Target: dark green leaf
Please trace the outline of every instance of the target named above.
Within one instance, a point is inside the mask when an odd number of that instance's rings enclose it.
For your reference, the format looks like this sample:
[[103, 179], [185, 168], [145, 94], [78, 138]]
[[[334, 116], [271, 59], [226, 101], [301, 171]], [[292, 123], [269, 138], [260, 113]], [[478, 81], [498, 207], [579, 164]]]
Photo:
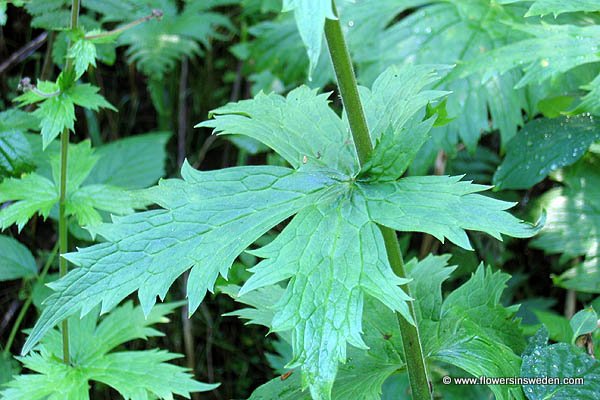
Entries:
[[579, 117], [563, 117], [555, 119], [539, 119], [529, 122], [518, 135], [509, 142], [506, 149], [506, 157], [494, 176], [494, 184], [501, 189], [528, 189], [545, 178], [549, 173], [558, 169], [572, 164], [582, 157], [592, 143], [600, 139], [600, 125], [593, 118], [583, 116]]

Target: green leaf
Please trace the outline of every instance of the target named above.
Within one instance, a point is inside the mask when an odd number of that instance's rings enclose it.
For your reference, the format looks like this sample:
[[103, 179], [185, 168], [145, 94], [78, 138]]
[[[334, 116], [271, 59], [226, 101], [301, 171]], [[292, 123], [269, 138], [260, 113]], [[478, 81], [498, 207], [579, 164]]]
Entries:
[[[69, 145], [69, 151], [67, 169], [67, 195], [66, 208], [67, 216], [73, 215], [77, 218], [80, 225], [93, 225], [103, 221], [97, 210], [110, 212], [121, 215], [131, 213], [137, 208], [144, 208], [147, 202], [124, 189], [109, 185], [98, 184], [88, 185], [82, 185], [98, 160], [92, 149], [89, 141], [84, 141], [75, 145]], [[24, 175], [20, 179], [14, 178], [6, 179], [0, 183], [0, 203], [11, 201], [14, 202], [0, 210], [0, 228], [5, 229], [13, 224], [17, 224], [20, 230], [36, 212], [46, 218], [59, 199], [60, 167], [60, 151], [50, 151], [45, 156], [49, 165], [49, 171], [42, 167], [35, 173]]]
[[572, 317], [570, 321], [570, 325], [573, 331], [572, 343], [580, 336], [587, 334], [595, 331], [598, 327], [598, 316], [595, 311], [591, 306], [590, 308], [584, 309], [578, 312]]
[[13, 108], [0, 112], [0, 131], [4, 131], [15, 130], [24, 132], [31, 131], [37, 131], [39, 127], [39, 121], [31, 114], [16, 108]]
[[329, 398], [337, 370], [338, 362], [346, 361], [346, 341], [358, 348], [367, 348], [362, 338], [362, 310], [365, 294], [375, 297], [392, 310], [400, 312], [406, 319], [411, 320], [406, 301], [411, 299], [398, 287], [408, 281], [394, 276], [387, 260], [383, 239], [377, 226], [369, 220], [364, 200], [356, 196], [347, 201], [337, 202], [319, 207], [310, 207], [300, 212], [279, 236], [267, 246], [252, 253], [266, 259], [251, 270], [255, 273], [241, 289], [240, 294], [291, 278], [285, 293], [276, 306], [277, 311], [272, 322], [271, 330], [278, 333], [292, 329], [292, 343], [295, 357], [288, 363], [289, 368], [301, 367], [304, 373], [303, 386], [309, 385], [314, 398]]
[[532, 378], [538, 377], [569, 378], [583, 378], [585, 383], [571, 385], [559, 384], [537, 385], [523, 385], [523, 390], [529, 400], [571, 399], [586, 400], [592, 400], [597, 398], [598, 388], [600, 388], [600, 363], [579, 349], [569, 344], [562, 343], [547, 345], [547, 341], [544, 337], [544, 333], [542, 329], [534, 338], [524, 355], [521, 370], [521, 376]]
[[[353, 398], [378, 400], [381, 396], [381, 388], [385, 380], [399, 369], [404, 367], [402, 343], [396, 314], [383, 306], [380, 302], [372, 297], [365, 297], [363, 320], [363, 339], [369, 349], [363, 350], [349, 345], [347, 361], [340, 365], [338, 374], [332, 390], [332, 399], [339, 400]], [[236, 288], [231, 287], [226, 290], [236, 301], [256, 307], [243, 309], [230, 314], [271, 327], [271, 321], [277, 310], [276, 305], [283, 295], [283, 289], [275, 285], [249, 292], [239, 296]], [[299, 373], [295, 370], [289, 370], [293, 372], [286, 380], [278, 377], [263, 385], [254, 391], [250, 399], [254, 400], [299, 399], [311, 399], [310, 394], [302, 390], [303, 385]], [[281, 336], [288, 342], [292, 339], [285, 334]]]
[[[415, 303], [417, 319], [421, 332], [425, 354], [430, 365], [440, 361], [454, 364], [476, 376], [517, 376], [519, 372], [519, 358], [509, 345], [513, 345], [521, 351], [525, 344], [514, 315], [516, 307], [504, 308], [498, 301], [508, 276], [480, 268], [474, 277], [459, 289], [459, 294], [442, 302], [441, 286], [455, 268], [446, 266], [449, 255], [439, 256], [430, 256], [419, 262], [414, 259], [407, 263], [408, 274], [413, 280], [409, 283], [412, 293], [421, 300]], [[365, 308], [362, 319], [364, 332], [363, 338], [369, 349], [360, 349], [353, 346], [348, 346], [348, 357], [346, 363], [340, 365], [338, 374], [332, 390], [332, 399], [340, 400], [352, 398], [378, 400], [385, 380], [405, 367], [401, 337], [396, 314], [372, 297], [365, 297]], [[273, 317], [281, 308], [277, 299], [283, 295], [281, 287], [274, 285], [243, 294], [239, 296], [233, 287], [226, 289], [236, 300], [257, 308], [248, 308], [231, 313], [259, 323], [271, 328]], [[287, 379], [276, 378], [256, 389], [250, 398], [254, 400], [297, 399], [309, 399], [308, 393], [302, 392], [302, 381], [295, 370]], [[492, 387], [498, 399], [522, 399], [521, 389], [517, 387], [498, 386]], [[287, 335], [282, 335], [285, 341], [290, 340]]]
[[99, 88], [88, 84], [81, 84], [70, 87], [66, 93], [76, 105], [96, 111], [100, 108], [106, 108], [115, 111], [117, 111], [102, 95], [98, 94]]
[[222, 14], [208, 10], [209, 4], [205, 2], [186, 2], [182, 11], [178, 13], [178, 3], [172, 0], [160, 1], [153, 0], [143, 7], [136, 1], [130, 0], [119, 2], [111, 2], [108, 6], [102, 1], [91, 1], [86, 6], [99, 11], [105, 15], [106, 20], [126, 23], [149, 15], [153, 8], [159, 8], [163, 13], [161, 20], [151, 20], [127, 30], [121, 34], [117, 40], [119, 44], [128, 46], [126, 53], [130, 63], [135, 63], [143, 73], [159, 80], [175, 66], [177, 62], [185, 57], [192, 57], [203, 53], [202, 47], [210, 48], [212, 41], [221, 40], [229, 37], [228, 33], [233, 32], [235, 28], [228, 17]]
[[535, 310], [534, 313], [538, 320], [545, 326], [548, 331], [548, 334], [551, 339], [558, 342], [569, 342], [573, 334], [573, 331], [567, 319], [563, 316], [550, 311], [539, 310]]
[[[71, 336], [70, 347], [71, 365], [65, 365], [62, 361], [62, 336], [58, 330], [51, 331], [29, 356], [20, 358], [24, 366], [35, 373], [15, 377], [0, 394], [4, 399], [17, 400], [23, 399], [36, 400], [89, 399], [89, 381], [101, 382], [114, 388], [125, 399], [147, 399], [155, 396], [161, 399], [172, 399], [174, 394], [188, 398], [191, 392], [207, 391], [219, 386], [194, 381], [191, 375], [186, 369], [166, 362], [180, 356], [157, 350], [110, 352], [118, 346], [133, 339], [144, 339], [155, 336], [162, 336], [162, 333], [154, 329], [151, 325], [170, 321], [164, 316], [172, 311], [178, 304], [168, 304], [157, 306], [146, 318], [139, 307], [133, 307], [132, 302], [127, 302], [97, 324], [96, 311], [81, 319], [71, 318], [69, 322]], [[94, 343], [93, 348], [88, 345]]]
[[395, 182], [380, 182], [369, 185], [359, 183], [358, 186], [367, 200], [367, 206], [372, 219], [378, 223], [399, 231], [426, 232], [443, 242], [445, 238], [465, 249], [472, 249], [465, 230], [475, 230], [485, 232], [501, 241], [501, 234], [517, 237], [532, 237], [543, 227], [543, 219], [535, 226], [521, 221], [504, 211], [513, 206], [511, 203], [476, 194], [489, 188], [488, 186], [474, 184], [464, 181], [460, 181], [461, 177], [435, 176], [407, 177]]
[[[512, 204], [475, 194], [488, 188], [460, 181], [460, 177], [416, 177], [384, 182], [362, 180], [346, 122], [329, 109], [326, 97], [303, 87], [284, 98], [276, 95], [258, 95], [257, 99], [237, 103], [220, 110], [215, 120], [204, 124], [225, 133], [246, 135], [269, 145], [292, 164], [297, 170], [279, 167], [242, 167], [206, 172], [194, 171], [186, 164], [182, 171], [183, 179], [161, 181], [158, 186], [143, 192], [140, 197], [156, 203], [159, 209], [114, 219], [114, 223], [97, 226], [91, 231], [104, 237], [106, 242], [65, 256], [79, 267], [51, 286], [56, 292], [47, 299], [47, 304], [24, 349], [26, 354], [39, 339], [62, 319], [79, 311], [84, 315], [100, 303], [104, 312], [137, 290], [143, 309], [148, 313], [158, 297], [164, 298], [169, 287], [177, 277], [190, 268], [187, 293], [192, 313], [220, 274], [225, 278], [236, 257], [270, 228], [295, 215], [279, 238], [255, 254], [265, 258], [258, 266], [242, 291], [278, 284], [288, 279], [288, 285], [272, 321], [273, 329], [291, 335], [294, 354], [292, 365], [301, 366], [303, 387], [309, 386], [313, 395], [329, 399], [339, 361], [346, 359], [348, 342], [355, 347], [371, 346], [361, 334], [363, 301], [372, 297], [382, 302], [395, 322], [394, 310], [407, 314], [406, 296], [398, 286], [404, 281], [394, 276], [388, 264], [378, 222], [398, 229], [432, 233], [440, 238], [447, 237], [468, 248], [469, 243], [464, 229], [482, 230], [500, 239], [501, 232], [522, 238], [533, 235], [539, 228], [521, 222], [504, 211]], [[494, 357], [497, 337], [477, 341]], [[397, 119], [410, 118], [413, 105], [391, 106], [385, 110], [408, 112]], [[423, 109], [433, 93], [425, 92], [422, 97], [416, 96], [414, 102]], [[376, 107], [366, 120], [376, 121], [386, 114]], [[501, 354], [512, 351], [503, 344]], [[347, 382], [359, 379], [355, 373]], [[386, 378], [374, 373], [381, 382]], [[365, 371], [374, 370], [372, 363]], [[393, 370], [399, 369], [395, 360]]]
[[96, 184], [100, 183], [130, 189], [141, 189], [152, 185], [165, 175], [165, 166], [167, 155], [165, 147], [172, 134], [167, 132], [156, 132], [137, 135], [112, 142], [97, 148], [95, 154], [100, 158], [87, 178], [85, 183]]
[[[400, 63], [462, 65], [512, 41], [514, 34], [506, 23], [518, 19], [524, 11], [523, 7], [510, 5], [504, 6], [488, 0], [467, 1], [434, 1], [420, 8], [423, 2], [416, 1], [400, 2], [415, 7], [415, 11], [394, 24], [389, 24], [377, 34], [369, 33], [371, 46], [366, 46], [355, 54], [354, 60], [359, 66], [359, 79], [363, 82], [371, 82], [384, 67]], [[482, 133], [493, 128], [500, 130], [503, 146], [516, 134], [517, 128], [523, 122], [521, 108], [527, 108], [524, 91], [513, 89], [520, 77], [517, 72], [503, 75], [495, 74], [490, 80], [482, 81], [481, 75], [463, 76], [457, 73], [450, 73], [437, 85], [436, 89], [452, 91], [453, 95], [448, 97], [447, 106], [448, 115], [455, 119], [446, 126], [435, 129], [432, 135], [446, 138], [454, 146], [460, 137], [469, 150], [473, 151]], [[493, 125], [489, 125], [488, 110], [492, 117]], [[433, 151], [437, 153], [438, 145]]]
[[580, 256], [585, 256], [585, 260], [582, 265], [578, 265], [561, 276], [557, 281], [559, 285], [573, 289], [593, 293], [600, 293], [600, 254], [597, 244], [600, 239], [600, 202], [600, 172], [599, 159], [592, 157], [583, 159], [566, 169], [562, 176], [565, 187], [552, 189], [539, 198], [539, 207], [547, 211], [547, 224], [536, 239], [531, 242], [532, 247], [541, 249], [550, 254], [562, 254], [561, 259], [565, 261]]
[[73, 131], [74, 129], [75, 114], [73, 100], [68, 96], [63, 94], [50, 98], [42, 102], [38, 108], [34, 111], [34, 115], [40, 119], [40, 127], [43, 140], [43, 147], [45, 148], [57, 137], [66, 129]]
[[428, 90], [422, 90], [439, 79], [437, 72], [438, 67], [422, 65], [416, 66], [390, 67], [379, 76], [373, 85], [372, 91], [366, 88], [361, 88], [361, 95], [375, 148], [372, 157], [363, 167], [363, 173], [379, 180], [395, 180], [403, 174], [425, 142], [429, 139], [429, 132], [435, 122], [435, 118], [430, 118], [422, 122], [425, 107], [430, 103], [447, 94], [448, 92]]
[[309, 77], [313, 70], [321, 53], [324, 31], [325, 19], [337, 19], [330, 1], [326, 0], [283, 0], [283, 5], [282, 12], [294, 11], [296, 21], [300, 35], [306, 47], [310, 64], [309, 69]]
[[31, 277], [37, 275], [37, 266], [34, 258], [29, 250], [23, 245], [11, 237], [0, 235], [0, 254], [2, 254], [2, 258], [0, 260], [0, 281], [10, 280]]
[[67, 57], [74, 59], [74, 66], [76, 74], [76, 79], [82, 76], [87, 70], [90, 64], [91, 65], [96, 68], [96, 58], [97, 56], [95, 44], [90, 41], [83, 38], [80, 38], [73, 43], [68, 50]]
[[[237, 255], [273, 226], [330, 192], [336, 193], [336, 181], [322, 172], [303, 172], [277, 167], [244, 167], [208, 172], [195, 171], [187, 164], [182, 170], [183, 181], [177, 179], [161, 181], [158, 187], [147, 190], [147, 195], [164, 208], [115, 219], [116, 224], [101, 225], [92, 230], [105, 238], [108, 242], [67, 256], [71, 262], [80, 267], [74, 270], [68, 278], [52, 284], [57, 292], [48, 299], [44, 315], [30, 337], [25, 352], [65, 315], [81, 310], [84, 315], [101, 302], [103, 312], [111, 309], [126, 296], [139, 289], [139, 298], [146, 313], [152, 308], [158, 294], [162, 299], [174, 280], [193, 265], [187, 289], [191, 312], [197, 308], [207, 291], [211, 289], [219, 274], [227, 277], [227, 272]], [[84, 276], [89, 291], [81, 291], [79, 273]], [[128, 248], [131, 254], [125, 258], [120, 256], [118, 250]], [[67, 305], [63, 303], [68, 292], [74, 295]], [[116, 286], [111, 283], [118, 281], [126, 284]], [[225, 204], [222, 200], [224, 195], [229, 199]]]
[[19, 374], [20, 370], [20, 366], [18, 362], [14, 360], [12, 355], [10, 353], [6, 355], [4, 353], [0, 353], [0, 388], [7, 382], [11, 380], [14, 376]]
[[599, 44], [598, 37], [600, 27], [596, 25], [586, 25], [582, 26], [565, 24], [557, 25], [544, 24], [536, 25], [531, 24], [527, 25], [514, 24], [514, 28], [521, 30], [531, 37], [499, 48], [475, 58], [470, 64], [465, 66], [461, 76], [465, 76], [473, 72], [486, 71], [483, 76], [484, 81], [492, 77], [515, 68], [521, 68], [526, 72], [515, 87], [520, 88], [532, 83], [539, 83], [568, 71], [580, 65], [596, 62], [600, 60], [600, 54], [592, 49], [597, 49]]
[[50, 30], [59, 30], [62, 28], [68, 28], [70, 20], [70, 13], [66, 7], [71, 4], [69, 0], [31, 0], [24, 3], [28, 13], [33, 16], [31, 23], [32, 27]]
[[578, 264], [564, 272], [561, 275], [552, 277], [555, 285], [568, 289], [588, 293], [600, 293], [600, 257], [592, 255], [589, 255], [583, 262]]
[[570, 2], [566, 2], [559, 0], [535, 0], [525, 16], [536, 16], [538, 15], [543, 16], [548, 14], [552, 14], [556, 17], [562, 13], [577, 12], [582, 11], [587, 12], [600, 11], [600, 0], [581, 0]]
[[0, 131], [0, 180], [5, 176], [17, 176], [30, 170], [33, 164], [30, 146], [22, 132], [17, 130], [11, 130], [7, 131]]
[[[424, 339], [424, 349], [426, 356], [433, 360], [444, 362], [457, 366], [473, 376], [518, 376], [520, 362], [518, 354], [525, 346], [519, 322], [515, 317], [518, 306], [504, 307], [500, 302], [500, 297], [510, 276], [500, 272], [493, 273], [490, 268], [484, 268], [482, 264], [468, 281], [449, 295], [442, 304], [438, 315], [439, 299], [439, 286], [449, 273], [443, 271], [446, 259], [430, 257], [428, 263], [422, 262], [414, 268], [410, 275], [415, 277], [415, 283], [411, 283], [412, 294], [417, 298], [432, 296], [427, 291], [431, 291], [431, 286], [435, 286], [435, 301], [428, 303], [435, 305], [426, 312], [421, 311], [423, 316], [432, 315], [420, 321], [421, 335]], [[497, 399], [523, 398], [519, 386], [511, 386], [489, 385]], [[436, 283], [417, 284], [417, 279], [431, 280], [428, 270], [435, 276]], [[418, 275], [413, 274], [420, 269], [424, 269]]]
[[16, 223], [20, 231], [31, 217], [37, 213], [46, 218], [50, 212], [51, 208], [58, 202], [59, 197], [57, 187], [53, 182], [46, 178], [33, 173], [24, 175], [20, 179], [12, 178], [6, 179], [0, 183], [0, 203], [11, 201], [15, 202], [0, 210], [0, 229], [3, 230]]
[[30, 90], [15, 99], [22, 106], [40, 102], [39, 106], [33, 113], [40, 121], [41, 132], [43, 139], [43, 149], [46, 149], [49, 144], [65, 129], [74, 131], [75, 112], [75, 104], [87, 108], [94, 110], [101, 108], [107, 108], [117, 110], [101, 96], [96, 92], [100, 89], [89, 84], [71, 85], [64, 93], [57, 83], [44, 81], [39, 81], [37, 87], [36, 91]]
[[[254, 99], [231, 103], [212, 111], [213, 118], [196, 126], [214, 128], [217, 134], [239, 134], [251, 137], [260, 141], [274, 150], [296, 169], [305, 164], [333, 168], [346, 173], [355, 172], [358, 168], [357, 158], [349, 131], [341, 120], [328, 105], [329, 94], [319, 94], [305, 86], [292, 90], [285, 98], [273, 93], [267, 95], [260, 93]], [[339, 143], [345, 143], [341, 150]]]
[[551, 172], [574, 163], [584, 154], [592, 143], [600, 139], [600, 125], [589, 117], [582, 116], [580, 117], [563, 117], [555, 119], [537, 119], [526, 124], [521, 132], [509, 142], [506, 148], [506, 157], [494, 175], [494, 184], [500, 189], [527, 189], [541, 181]]

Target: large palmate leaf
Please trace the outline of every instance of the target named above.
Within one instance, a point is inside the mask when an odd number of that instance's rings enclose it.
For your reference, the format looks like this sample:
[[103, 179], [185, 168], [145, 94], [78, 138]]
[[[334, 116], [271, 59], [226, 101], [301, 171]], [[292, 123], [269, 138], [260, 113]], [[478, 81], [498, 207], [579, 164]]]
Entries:
[[[104, 184], [83, 184], [99, 158], [93, 152], [89, 141], [85, 141], [75, 145], [69, 145], [69, 151], [67, 177], [67, 194], [66, 211], [67, 215], [74, 215], [82, 226], [95, 224], [103, 220], [97, 210], [107, 211], [118, 214], [125, 214], [132, 213], [135, 208], [143, 208], [144, 203], [134, 197], [132, 193], [118, 187]], [[0, 229], [4, 229], [16, 223], [20, 230], [34, 214], [39, 214], [46, 218], [59, 200], [60, 168], [60, 152], [48, 152], [49, 168], [14, 178], [6, 179], [0, 183], [0, 203], [13, 202], [0, 210]]]
[[524, 392], [529, 400], [565, 400], [569, 399], [588, 400], [596, 399], [600, 388], [600, 362], [586, 354], [580, 349], [567, 343], [548, 344], [548, 333], [543, 327], [531, 340], [523, 356], [523, 363], [521, 369], [521, 376], [531, 378], [583, 378], [582, 382], [571, 384], [558, 383], [541, 385], [535, 384], [523, 386]]
[[3, 399], [12, 400], [59, 400], [66, 399], [81, 400], [90, 399], [89, 380], [103, 383], [117, 390], [125, 400], [144, 400], [149, 398], [172, 399], [174, 394], [189, 398], [190, 393], [214, 389], [217, 385], [206, 384], [195, 381], [186, 369], [166, 362], [180, 356], [164, 351], [157, 350], [110, 352], [115, 348], [128, 341], [163, 335], [150, 325], [169, 321], [165, 316], [175, 308], [177, 304], [166, 304], [158, 306], [146, 318], [139, 307], [134, 308], [130, 302], [120, 307], [97, 324], [97, 313], [91, 313], [83, 319], [73, 318], [69, 322], [71, 336], [70, 347], [71, 365], [65, 365], [62, 360], [62, 336], [58, 330], [51, 331], [29, 356], [19, 358], [24, 366], [35, 373], [16, 376], [0, 394]]
[[[78, 267], [51, 286], [56, 292], [48, 298], [45, 308], [24, 349], [25, 354], [51, 328], [66, 317], [78, 312], [85, 315], [98, 304], [106, 311], [137, 290], [143, 309], [148, 313], [158, 296], [163, 298], [176, 277], [192, 267], [187, 286], [191, 312], [195, 310], [219, 275], [226, 277], [235, 258], [264, 233], [287, 218], [296, 215], [273, 244], [256, 253], [265, 258], [243, 290], [248, 291], [288, 279], [288, 286], [273, 323], [278, 332], [291, 331], [295, 366], [301, 364], [303, 387], [309, 386], [314, 398], [329, 398], [339, 362], [346, 358], [346, 342], [364, 348], [361, 326], [365, 296], [378, 299], [390, 310], [406, 313], [406, 296], [398, 287], [402, 280], [395, 278], [388, 263], [377, 222], [396, 229], [430, 233], [441, 239], [445, 237], [468, 249], [470, 245], [464, 229], [480, 230], [500, 239], [501, 233], [519, 237], [531, 236], [539, 229], [518, 220], [505, 211], [511, 204], [477, 194], [487, 187], [460, 181], [460, 177], [417, 177], [393, 181], [415, 154], [408, 154], [390, 169], [374, 161], [372, 171], [386, 171], [381, 182], [367, 172], [360, 173], [346, 120], [339, 117], [330, 109], [324, 96], [303, 87], [284, 97], [272, 94], [230, 105], [217, 110], [215, 120], [202, 124], [224, 134], [241, 134], [261, 141], [277, 152], [294, 167], [250, 166], [203, 172], [195, 171], [186, 164], [182, 170], [183, 179], [162, 180], [158, 186], [145, 191], [141, 196], [160, 205], [159, 209], [114, 219], [114, 223], [92, 228], [107, 242], [65, 256]], [[395, 92], [373, 87], [370, 100], [374, 106], [397, 100], [406, 107], [406, 114], [397, 114], [401, 106], [368, 107], [367, 120], [385, 129], [398, 140], [407, 139], [400, 131], [417, 127], [427, 102], [441, 94], [428, 92], [412, 96], [402, 94], [404, 87], [421, 88], [431, 81], [430, 74], [423, 74], [419, 68], [408, 66], [384, 72], [382, 79], [412, 75], [423, 82], [404, 85]], [[408, 99], [421, 107], [405, 106]], [[377, 122], [390, 117], [390, 124]]]
[[546, 209], [548, 217], [546, 227], [541, 231], [540, 236], [530, 243], [534, 247], [539, 248], [550, 254], [562, 254], [562, 260], [569, 260], [582, 256], [586, 256], [584, 262], [568, 271], [556, 280], [562, 286], [581, 291], [596, 293], [600, 293], [600, 249], [598, 245], [600, 238], [600, 175], [599, 162], [597, 158], [587, 157], [567, 169], [563, 175], [564, 187], [550, 190], [539, 199], [540, 206]]
[[506, 157], [494, 175], [494, 183], [498, 188], [507, 189], [528, 189], [545, 178], [551, 172], [560, 168], [574, 163], [584, 154], [592, 143], [600, 139], [600, 125], [593, 118], [583, 116], [577, 117], [550, 119], [537, 119], [526, 124], [520, 134], [510, 141], [506, 149]]

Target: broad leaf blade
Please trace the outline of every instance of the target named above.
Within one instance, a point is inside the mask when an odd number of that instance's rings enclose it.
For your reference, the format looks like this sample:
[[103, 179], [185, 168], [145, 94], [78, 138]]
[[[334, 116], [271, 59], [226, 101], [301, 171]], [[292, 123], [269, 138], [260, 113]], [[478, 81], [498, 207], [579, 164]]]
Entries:
[[167, 156], [165, 147], [171, 135], [167, 132], [156, 132], [132, 136], [98, 147], [95, 153], [99, 159], [87, 178], [85, 182], [91, 184], [105, 184], [130, 189], [141, 189], [152, 185], [165, 175], [165, 164]]
[[[69, 260], [79, 267], [52, 286], [57, 292], [48, 298], [42, 316], [33, 330], [23, 351], [27, 353], [42, 336], [62, 319], [79, 311], [84, 315], [101, 302], [103, 311], [107, 311], [128, 295], [139, 289], [139, 297], [146, 314], [151, 310], [157, 295], [163, 298], [174, 280], [192, 266], [188, 288], [191, 311], [195, 310], [208, 290], [212, 290], [213, 285], [219, 274], [226, 276], [229, 268], [238, 254], [270, 228], [322, 196], [330, 189], [335, 189], [337, 181], [322, 173], [301, 172], [277, 167], [244, 167], [208, 172], [197, 172], [187, 165], [181, 170], [185, 180], [167, 180], [149, 191], [147, 195], [164, 208], [115, 219], [115, 224], [106, 224], [94, 230], [108, 241], [68, 255]], [[121, 251], [126, 251], [127, 256], [123, 257]]]

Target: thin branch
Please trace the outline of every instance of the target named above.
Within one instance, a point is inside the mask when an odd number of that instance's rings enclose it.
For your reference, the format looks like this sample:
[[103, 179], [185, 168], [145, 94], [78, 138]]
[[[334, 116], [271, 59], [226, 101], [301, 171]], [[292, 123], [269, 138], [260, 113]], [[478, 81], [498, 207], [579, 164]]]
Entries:
[[44, 32], [38, 36], [30, 42], [18, 50], [14, 53], [7, 59], [0, 64], [0, 74], [4, 73], [4, 72], [23, 61], [41, 47], [45, 42], [48, 36], [48, 32]]

